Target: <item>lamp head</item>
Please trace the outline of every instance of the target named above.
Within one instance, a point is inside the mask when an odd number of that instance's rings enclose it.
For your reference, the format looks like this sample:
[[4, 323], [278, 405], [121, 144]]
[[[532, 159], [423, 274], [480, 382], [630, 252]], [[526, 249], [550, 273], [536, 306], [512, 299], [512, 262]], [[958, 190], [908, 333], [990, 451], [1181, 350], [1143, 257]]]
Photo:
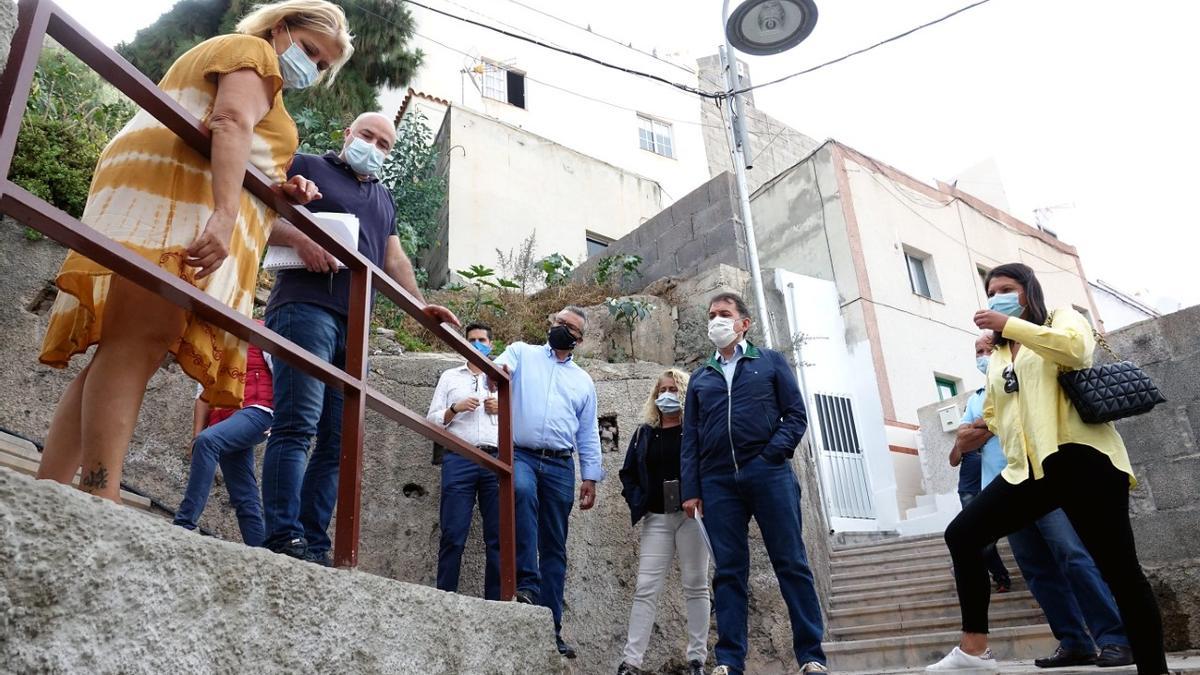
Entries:
[[726, 25], [726, 35], [731, 45], [740, 52], [752, 55], [769, 55], [782, 52], [795, 46], [807, 38], [814, 28], [818, 15], [817, 8], [813, 0], [746, 0], [733, 11]]

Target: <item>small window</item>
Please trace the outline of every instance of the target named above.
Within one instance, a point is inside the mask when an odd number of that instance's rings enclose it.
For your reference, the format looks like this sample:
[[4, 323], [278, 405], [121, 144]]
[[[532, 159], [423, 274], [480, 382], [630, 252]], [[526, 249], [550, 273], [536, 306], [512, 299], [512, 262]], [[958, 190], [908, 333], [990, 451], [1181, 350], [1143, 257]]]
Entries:
[[939, 401], [943, 401], [947, 399], [952, 398], [958, 395], [958, 384], [956, 381], [942, 377], [936, 377], [935, 380], [939, 397]]
[[606, 237], [589, 232], [586, 236], [587, 257], [590, 258], [594, 256], [604, 255], [607, 251], [612, 241]]
[[906, 251], [905, 256], [909, 274], [911, 288], [914, 293], [929, 298], [933, 298], [929, 281], [929, 277], [926, 270], [926, 260]]
[[525, 108], [525, 79], [524, 74], [490, 63], [484, 63], [483, 81], [482, 92], [484, 97], [508, 103], [517, 107]]
[[668, 158], [673, 158], [673, 143], [671, 125], [643, 115], [638, 115], [639, 135], [639, 146], [643, 149]]

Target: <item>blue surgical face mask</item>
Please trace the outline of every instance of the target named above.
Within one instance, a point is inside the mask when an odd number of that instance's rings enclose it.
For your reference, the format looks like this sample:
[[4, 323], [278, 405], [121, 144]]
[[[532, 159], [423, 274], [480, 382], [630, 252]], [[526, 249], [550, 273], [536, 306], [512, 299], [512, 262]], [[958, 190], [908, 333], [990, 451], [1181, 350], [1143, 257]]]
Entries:
[[489, 356], [492, 351], [492, 347], [488, 344], [481, 341], [476, 340], [471, 342], [471, 345], [479, 352], [485, 356]]
[[292, 89], [303, 89], [312, 85], [318, 78], [320, 73], [317, 66], [297, 43], [292, 40], [289, 29], [285, 24], [291, 46], [279, 56], [281, 73], [286, 87]]
[[1019, 317], [1023, 313], [1025, 308], [1019, 302], [1019, 297], [1017, 293], [1002, 293], [992, 296], [988, 301], [988, 305], [990, 310], [1012, 317]]
[[360, 137], [354, 137], [343, 153], [343, 160], [358, 174], [364, 176], [377, 176], [383, 165], [386, 157], [383, 152]]
[[682, 405], [677, 394], [673, 392], [664, 391], [656, 398], [655, 403], [656, 406], [662, 414], [671, 415], [679, 413], [682, 409]]
[[990, 362], [990, 357], [986, 356], [978, 356], [976, 360], [977, 364], [977, 369], [982, 373], [986, 375], [988, 371], [988, 367]]

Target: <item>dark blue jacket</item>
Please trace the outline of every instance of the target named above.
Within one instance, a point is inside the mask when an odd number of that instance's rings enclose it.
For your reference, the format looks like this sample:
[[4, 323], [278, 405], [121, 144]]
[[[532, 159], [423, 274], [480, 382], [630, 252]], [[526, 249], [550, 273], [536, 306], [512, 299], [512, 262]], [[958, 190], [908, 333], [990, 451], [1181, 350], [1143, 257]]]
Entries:
[[643, 423], [635, 432], [630, 442], [623, 466], [619, 473], [622, 486], [622, 495], [628, 503], [631, 514], [631, 524], [635, 524], [647, 513], [649, 500], [649, 475], [646, 463], [646, 455], [650, 441], [653, 436], [652, 426]]
[[748, 349], [737, 362], [731, 387], [727, 386], [721, 366], [715, 355], [693, 373], [689, 382], [684, 410], [684, 428], [681, 447], [681, 497], [683, 501], [700, 497], [700, 473], [731, 473], [760, 455], [764, 461], [779, 464], [792, 457], [807, 428], [807, 414], [793, 369], [782, 354], [747, 343]]

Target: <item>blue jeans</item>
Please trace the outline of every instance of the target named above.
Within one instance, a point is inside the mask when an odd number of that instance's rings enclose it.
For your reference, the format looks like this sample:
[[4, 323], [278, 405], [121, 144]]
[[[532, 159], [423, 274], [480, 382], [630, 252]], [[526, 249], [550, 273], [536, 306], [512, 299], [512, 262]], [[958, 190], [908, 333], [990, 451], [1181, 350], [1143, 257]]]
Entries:
[[[994, 583], [1001, 584], [1007, 587], [1011, 587], [1011, 579], [1007, 569], [997, 550], [995, 543], [991, 543], [984, 550], [984, 561], [990, 573]], [[964, 509], [974, 499], [978, 496], [980, 492], [959, 492], [960, 502]]]
[[261, 546], [264, 538], [262, 507], [254, 471], [254, 447], [263, 440], [272, 423], [272, 414], [257, 408], [244, 408], [217, 424], [205, 429], [193, 440], [191, 462], [187, 487], [173, 522], [188, 529], [196, 529], [198, 520], [205, 508], [212, 486], [217, 465], [220, 465], [231, 504], [234, 506], [243, 542], [249, 546]]
[[437, 589], [458, 592], [461, 562], [477, 497], [481, 515], [486, 552], [485, 577], [485, 599], [500, 600], [498, 477], [494, 472], [452, 452], [446, 452], [441, 469], [441, 486], [440, 519], [441, 534], [437, 573]]
[[518, 450], [514, 452], [514, 477], [516, 536], [517, 589], [531, 595], [540, 605], [550, 608], [553, 615], [556, 635], [561, 634], [564, 585], [567, 562], [566, 549], [569, 516], [574, 504], [575, 469], [572, 457], [545, 458]]
[[1035, 523], [1009, 535], [1008, 539], [1017, 563], [1033, 595], [1043, 609], [1053, 633], [1063, 648], [1075, 652], [1094, 652], [1097, 646], [1129, 645], [1118, 610], [1109, 589], [1063, 510], [1057, 509], [1039, 519]]
[[[275, 550], [298, 538], [305, 539], [310, 555], [321, 556], [331, 549], [327, 531], [337, 497], [343, 402], [342, 393], [280, 360], [275, 360], [273, 376], [275, 420], [265, 453], [262, 482], [266, 532], [265, 546]], [[318, 306], [304, 303], [289, 303], [276, 308], [265, 316], [267, 327], [336, 367], [343, 367], [345, 360], [346, 322], [344, 317]], [[316, 442], [310, 456], [308, 451], [315, 435]]]
[[743, 670], [748, 647], [747, 634], [750, 555], [748, 541], [748, 521], [753, 516], [758, 525], [789, 613], [795, 658], [800, 665], [813, 661], [827, 663], [821, 644], [823, 623], [820, 605], [802, 537], [799, 485], [789, 460], [775, 465], [757, 456], [734, 473], [701, 474], [701, 494], [703, 502], [703, 521], [712, 542], [716, 570], [713, 579], [718, 635], [715, 651], [716, 661], [740, 674]]

